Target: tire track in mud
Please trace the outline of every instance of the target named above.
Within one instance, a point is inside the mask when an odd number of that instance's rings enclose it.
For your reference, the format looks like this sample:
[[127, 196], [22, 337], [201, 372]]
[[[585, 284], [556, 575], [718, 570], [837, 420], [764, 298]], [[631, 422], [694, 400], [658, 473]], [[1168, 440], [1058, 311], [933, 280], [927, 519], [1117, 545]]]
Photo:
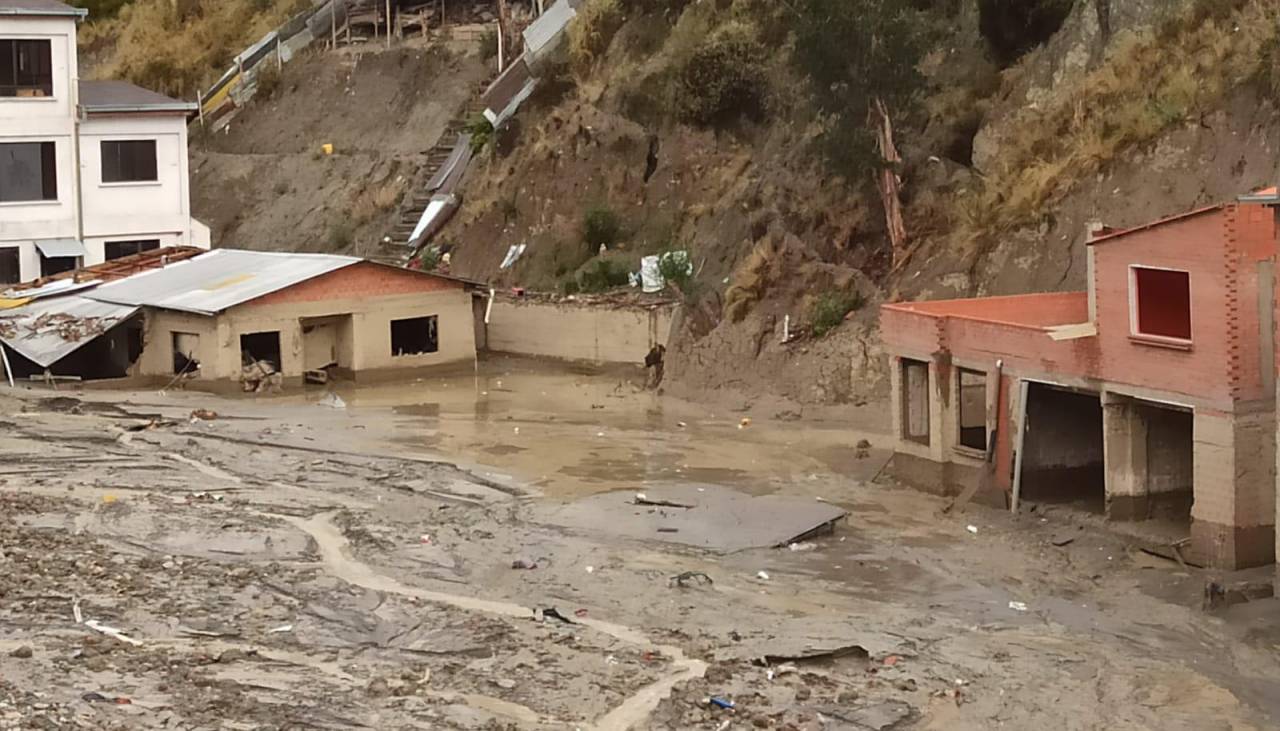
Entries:
[[[348, 555], [349, 542], [333, 520], [335, 512], [325, 512], [309, 518], [263, 513], [291, 524], [311, 537], [317, 544], [325, 568], [332, 576], [350, 584], [375, 591], [397, 594], [466, 610], [526, 620], [534, 615], [534, 609], [517, 604], [434, 591], [408, 586], [395, 579], [377, 572], [367, 565]], [[643, 632], [624, 626], [595, 619], [580, 618], [577, 623], [625, 643], [643, 648], [653, 648], [672, 659], [674, 668], [667, 676], [642, 688], [591, 725], [595, 731], [626, 731], [645, 721], [677, 684], [705, 675], [708, 666], [703, 661], [686, 657], [679, 647], [654, 644]]]

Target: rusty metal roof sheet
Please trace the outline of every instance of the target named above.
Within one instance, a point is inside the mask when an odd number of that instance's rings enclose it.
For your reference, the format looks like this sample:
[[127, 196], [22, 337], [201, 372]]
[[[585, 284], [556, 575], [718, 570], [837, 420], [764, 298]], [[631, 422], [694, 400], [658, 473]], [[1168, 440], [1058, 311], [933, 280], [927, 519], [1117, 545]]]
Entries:
[[266, 252], [229, 249], [216, 249], [195, 257], [100, 286], [87, 294], [95, 300], [123, 305], [146, 306], [209, 315], [213, 315], [234, 306], [359, 262], [356, 257], [301, 253]]
[[0, 340], [28, 359], [43, 367], [50, 366], [134, 314], [139, 308], [135, 306], [113, 304], [93, 300], [79, 294], [68, 294], [34, 301], [19, 307], [0, 311]]

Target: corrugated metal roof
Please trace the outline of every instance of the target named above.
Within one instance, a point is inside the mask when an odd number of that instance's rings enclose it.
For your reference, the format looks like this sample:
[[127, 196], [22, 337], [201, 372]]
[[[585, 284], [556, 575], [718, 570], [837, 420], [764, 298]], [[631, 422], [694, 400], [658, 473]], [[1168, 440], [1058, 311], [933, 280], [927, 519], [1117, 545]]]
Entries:
[[199, 110], [195, 103], [176, 100], [128, 82], [117, 80], [104, 80], [98, 81], [80, 80], [79, 85], [79, 102], [86, 112], [93, 113], [168, 112], [193, 113]]
[[526, 52], [532, 57], [539, 57], [543, 54], [545, 46], [557, 44], [562, 34], [577, 13], [567, 0], [558, 0], [531, 24], [526, 28], [523, 34]]
[[40, 253], [49, 258], [58, 257], [82, 257], [88, 255], [84, 245], [77, 239], [47, 239], [45, 240], [37, 240], [35, 244]]
[[99, 302], [76, 293], [34, 301], [17, 308], [0, 311], [0, 339], [19, 353], [42, 367], [48, 367], [96, 338], [136, 312], [138, 307]]
[[18, 288], [9, 289], [4, 292], [4, 296], [12, 298], [42, 299], [46, 297], [60, 295], [91, 288], [99, 284], [103, 280], [95, 279], [79, 282], [69, 278], [63, 278], [50, 281], [38, 287]]
[[57, 0], [10, 0], [8, 1], [0, 1], [0, 15], [63, 16], [82, 18], [87, 15], [87, 10], [70, 6]]
[[193, 258], [103, 285], [91, 291], [88, 296], [100, 301], [124, 305], [148, 306], [207, 315], [212, 315], [234, 306], [359, 262], [358, 258], [332, 255], [249, 251], [232, 249], [216, 249]]

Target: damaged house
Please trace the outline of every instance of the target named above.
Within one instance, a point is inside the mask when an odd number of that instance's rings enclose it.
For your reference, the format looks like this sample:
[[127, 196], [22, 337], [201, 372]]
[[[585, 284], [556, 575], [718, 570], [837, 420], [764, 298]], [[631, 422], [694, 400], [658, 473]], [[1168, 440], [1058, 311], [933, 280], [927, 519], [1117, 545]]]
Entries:
[[1070, 503], [1120, 521], [1148, 521], [1146, 528], [1169, 537], [1192, 560], [1214, 567], [1243, 568], [1275, 561], [1276, 400], [1275, 273], [1280, 199], [1273, 190], [1128, 230], [1098, 229], [1087, 244], [1088, 291], [884, 305], [881, 314], [882, 336], [891, 361], [895, 455], [890, 468], [905, 481], [956, 495], [968, 489], [995, 504]]
[[[370, 262], [353, 257], [230, 250], [161, 249], [85, 270], [29, 290], [10, 291], [9, 309], [0, 310], [0, 335], [10, 372], [19, 378], [46, 373], [91, 379], [136, 376], [166, 382], [178, 376], [189, 383], [226, 384], [241, 380], [247, 366], [261, 363], [284, 380], [299, 383], [306, 373], [356, 379], [374, 372], [384, 375], [434, 366], [473, 366], [476, 355], [476, 320], [472, 294], [479, 286], [462, 280]], [[125, 276], [112, 276], [112, 267], [132, 266], [136, 271]]]

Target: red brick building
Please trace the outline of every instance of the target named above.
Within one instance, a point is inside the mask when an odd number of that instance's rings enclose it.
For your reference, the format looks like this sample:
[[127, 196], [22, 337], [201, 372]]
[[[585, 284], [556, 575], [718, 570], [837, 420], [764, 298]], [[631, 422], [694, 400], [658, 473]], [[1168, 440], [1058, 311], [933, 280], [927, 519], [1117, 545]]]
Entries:
[[987, 502], [1067, 502], [1102, 512], [1114, 520], [1146, 520], [1183, 545], [1189, 556], [1211, 566], [1234, 568], [1272, 563], [1276, 553], [1276, 273], [1279, 197], [1270, 191], [1127, 230], [1100, 229], [1088, 244], [1088, 291], [885, 305], [882, 309], [881, 332], [891, 359], [896, 447], [892, 470], [904, 480], [949, 495], [971, 487]]

